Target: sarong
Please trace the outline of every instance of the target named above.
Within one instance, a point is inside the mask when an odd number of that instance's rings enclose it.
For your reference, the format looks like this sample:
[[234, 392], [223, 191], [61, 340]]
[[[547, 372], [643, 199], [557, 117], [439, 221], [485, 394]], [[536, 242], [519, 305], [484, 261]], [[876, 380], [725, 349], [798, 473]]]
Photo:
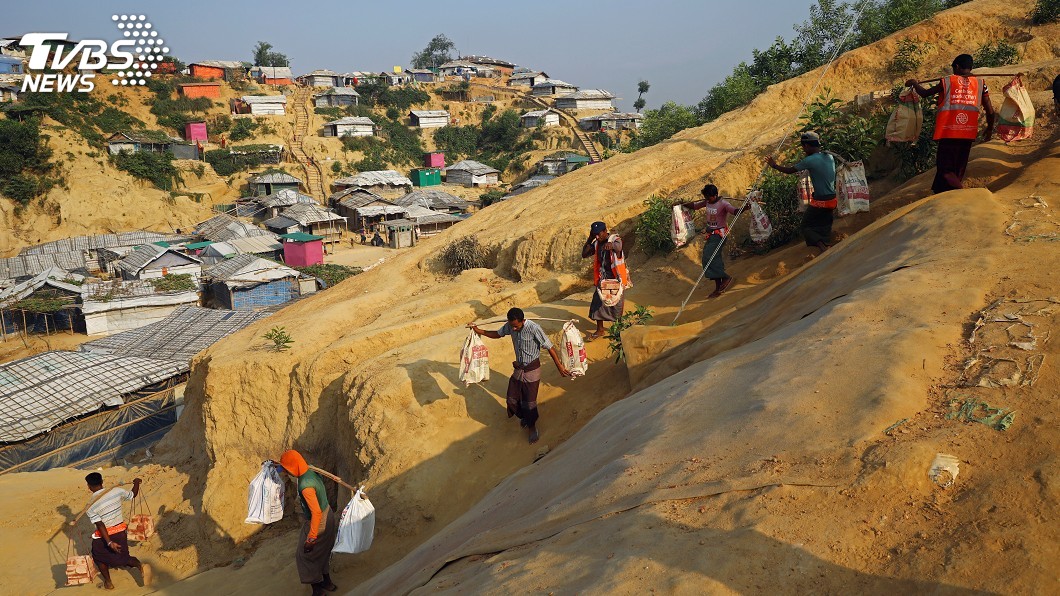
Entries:
[[[729, 277], [725, 270], [725, 266], [722, 250], [718, 250], [706, 271], [704, 276], [711, 280], [724, 279]], [[701, 261], [703, 266], [706, 266], [708, 260], [714, 252], [722, 243], [725, 239], [719, 234], [713, 233], [708, 235], [702, 253]]]
[[958, 189], [945, 179], [946, 174], [953, 174], [959, 180], [963, 181], [966, 173], [967, 165], [973, 140], [969, 139], [940, 139], [937, 146], [936, 173], [932, 186], [933, 193], [939, 193]]
[[608, 306], [604, 305], [597, 291], [594, 289], [589, 311], [589, 319], [595, 321], [606, 321], [613, 322], [618, 320], [622, 315], [624, 311], [624, 295], [615, 306]]
[[111, 541], [120, 546], [120, 552], [111, 551], [106, 544], [106, 541], [101, 538], [96, 538], [92, 539], [91, 555], [97, 566], [102, 565], [109, 568], [120, 567], [127, 567], [136, 566], [136, 562], [129, 552], [128, 540], [126, 530], [121, 531], [109, 534]]
[[830, 242], [832, 233], [833, 215], [834, 210], [829, 208], [816, 207], [811, 205], [805, 211], [801, 225], [801, 230], [807, 246], [815, 247], [822, 242], [826, 244]]
[[304, 545], [309, 534], [310, 520], [305, 520], [300, 532], [300, 539], [296, 547], [295, 559], [300, 581], [304, 584], [322, 583], [324, 574], [329, 574], [329, 565], [332, 551], [337, 537], [338, 519], [334, 510], [330, 506], [324, 514], [327, 523], [324, 531], [320, 533], [312, 551], [308, 553], [303, 552]]
[[524, 365], [513, 363], [514, 371], [510, 378], [506, 395], [506, 401], [508, 417], [516, 416], [520, 419], [524, 426], [533, 427], [539, 417], [537, 406], [537, 399], [540, 382], [540, 360], [538, 359]]

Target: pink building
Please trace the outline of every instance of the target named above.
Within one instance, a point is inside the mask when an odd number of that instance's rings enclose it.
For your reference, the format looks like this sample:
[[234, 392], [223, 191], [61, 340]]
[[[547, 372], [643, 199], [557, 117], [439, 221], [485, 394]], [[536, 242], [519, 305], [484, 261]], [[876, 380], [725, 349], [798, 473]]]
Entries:
[[206, 122], [191, 122], [186, 124], [185, 131], [185, 141], [194, 142], [198, 141], [205, 142], [208, 140]]
[[323, 263], [323, 237], [302, 232], [294, 232], [279, 236], [283, 243], [283, 255], [285, 264], [291, 267], [304, 267]]
[[424, 154], [425, 159], [423, 164], [427, 168], [445, 168], [445, 157], [443, 152], [430, 152]]

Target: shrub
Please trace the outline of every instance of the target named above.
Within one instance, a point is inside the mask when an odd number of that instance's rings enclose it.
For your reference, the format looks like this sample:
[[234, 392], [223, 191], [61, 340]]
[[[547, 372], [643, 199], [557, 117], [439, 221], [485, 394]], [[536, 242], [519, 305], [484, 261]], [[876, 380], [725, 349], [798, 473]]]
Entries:
[[422, 158], [424, 152], [419, 129], [411, 129], [397, 122], [387, 121], [382, 125], [383, 131], [387, 138], [390, 148], [389, 161], [395, 164], [418, 164]]
[[336, 161], [332, 163], [331, 168], [332, 173], [336, 174], [337, 175], [341, 174], [342, 170], [342, 166], [340, 162]]
[[480, 194], [480, 199], [482, 207], [485, 207], [499, 201], [505, 194], [504, 192], [496, 189], [492, 189]]
[[659, 109], [646, 111], [641, 127], [631, 141], [631, 145], [636, 148], [649, 147], [669, 138], [680, 131], [695, 126], [699, 123], [695, 113], [691, 107], [680, 105], [671, 101], [663, 104]]
[[465, 125], [463, 126], [449, 126], [435, 130], [434, 140], [439, 149], [445, 152], [448, 158], [455, 161], [475, 154], [478, 147], [478, 140], [482, 129], [476, 125]]
[[647, 209], [637, 218], [635, 231], [638, 247], [650, 256], [658, 252], [669, 253], [676, 248], [670, 234], [670, 229], [674, 202], [653, 195], [643, 202]]
[[191, 274], [172, 274], [157, 278], [152, 278], [148, 280], [155, 290], [161, 292], [173, 292], [194, 290], [197, 289], [197, 285]]
[[254, 136], [254, 132], [258, 125], [254, 120], [247, 118], [239, 118], [234, 121], [229, 138], [231, 141], [240, 141], [252, 138]]
[[474, 235], [461, 238], [450, 243], [443, 248], [440, 255], [441, 262], [446, 273], [456, 275], [463, 271], [476, 268], [482, 268], [487, 266], [488, 252]]
[[[785, 245], [799, 236], [799, 228], [801, 223], [802, 215], [798, 210], [797, 187], [798, 176], [780, 174], [769, 169], [762, 178], [759, 188], [762, 193], [761, 205], [771, 221], [773, 232], [762, 248], [767, 250]], [[752, 243], [748, 238], [747, 243]]]
[[317, 114], [323, 116], [328, 120], [338, 120], [344, 116], [344, 112], [343, 108], [337, 107], [316, 107], [313, 111]]
[[839, 99], [821, 95], [808, 105], [805, 113], [800, 118], [802, 131], [813, 130], [820, 135], [825, 149], [832, 151], [851, 161], [865, 160], [880, 143], [884, 130], [885, 122], [881, 114], [874, 114], [868, 117], [864, 117], [851, 111], [842, 109], [843, 103]]
[[887, 72], [894, 77], [901, 77], [915, 71], [921, 66], [924, 53], [931, 47], [930, 43], [917, 41], [909, 38], [905, 38], [898, 41], [898, 47], [895, 54], [888, 63], [887, 68]]
[[653, 311], [649, 308], [643, 305], [638, 305], [634, 311], [625, 313], [614, 322], [609, 328], [605, 337], [608, 339], [609, 345], [608, 344], [609, 353], [616, 356], [616, 363], [624, 359], [624, 351], [621, 339], [621, 332], [635, 325], [642, 325], [653, 319]]
[[987, 43], [979, 47], [974, 56], [975, 64], [978, 67], [995, 67], [1008, 65], [1017, 63], [1019, 60], [1019, 52], [1016, 46], [1006, 40], [999, 40], [993, 44]]
[[278, 327], [274, 327], [264, 334], [264, 338], [272, 342], [270, 347], [273, 351], [280, 352], [287, 350], [294, 341], [283, 325]]
[[205, 156], [206, 162], [210, 164], [219, 176], [228, 176], [242, 170], [259, 166], [263, 164], [271, 157], [270, 152], [272, 147], [268, 145], [243, 145], [241, 146], [233, 146], [227, 149], [207, 150]]
[[353, 267], [335, 264], [319, 264], [310, 266], [295, 268], [300, 272], [321, 279], [330, 288], [348, 278], [361, 273], [362, 269], [357, 267]]
[[391, 106], [386, 109], [385, 116], [390, 120], [395, 121], [399, 121], [402, 115], [400, 111], [394, 106]]
[[211, 116], [206, 120], [209, 134], [221, 134], [227, 132], [232, 128], [233, 122], [230, 116], [226, 114], [219, 114]]
[[181, 172], [173, 163], [173, 155], [168, 152], [159, 153], [148, 151], [133, 152], [133, 153], [123, 151], [113, 157], [113, 162], [118, 168], [127, 172], [138, 179], [150, 181], [157, 189], [170, 190], [184, 183]]
[[1060, 0], [1037, 0], [1031, 14], [1031, 19], [1034, 24], [1043, 24], [1060, 21]]
[[111, 133], [144, 127], [144, 123], [140, 120], [120, 110], [108, 106], [103, 109], [99, 115], [95, 117], [95, 123], [102, 132]]
[[0, 194], [10, 198], [25, 206], [33, 199], [47, 192], [56, 183], [48, 175], [56, 168], [51, 161], [53, 152], [46, 144], [46, 138], [40, 134], [39, 119], [31, 118], [23, 122], [12, 120], [0, 120]]

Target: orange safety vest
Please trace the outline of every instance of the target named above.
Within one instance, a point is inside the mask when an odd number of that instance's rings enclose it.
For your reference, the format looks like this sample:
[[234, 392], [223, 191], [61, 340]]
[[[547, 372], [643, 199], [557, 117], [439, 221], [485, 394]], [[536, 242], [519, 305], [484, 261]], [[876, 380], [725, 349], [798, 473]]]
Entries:
[[935, 125], [934, 139], [975, 139], [978, 135], [978, 124], [983, 97], [984, 87], [979, 79], [973, 76], [967, 77], [952, 75], [941, 80], [942, 89], [938, 99], [938, 112]]
[[[632, 284], [630, 280], [628, 272], [622, 252], [612, 250], [612, 268], [614, 272], [618, 274], [620, 280], [625, 288], [632, 288]], [[601, 279], [601, 266], [600, 251], [596, 251], [594, 257], [594, 285], [599, 286]], [[608, 242], [612, 242], [620, 237], [616, 234], [613, 234], [608, 237]]]

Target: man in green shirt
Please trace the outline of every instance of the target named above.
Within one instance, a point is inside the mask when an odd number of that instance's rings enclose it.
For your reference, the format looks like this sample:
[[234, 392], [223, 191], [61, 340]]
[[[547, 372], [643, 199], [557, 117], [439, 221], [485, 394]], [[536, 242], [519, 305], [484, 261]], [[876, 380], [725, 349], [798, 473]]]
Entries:
[[801, 225], [801, 230], [807, 246], [818, 248], [822, 253], [828, 248], [831, 237], [834, 212], [838, 205], [835, 186], [836, 166], [834, 156], [822, 150], [819, 134], [812, 132], [803, 132], [800, 138], [801, 145], [806, 156], [802, 160], [791, 166], [777, 164], [773, 156], [767, 157], [766, 162], [772, 168], [783, 173], [792, 174], [805, 170], [809, 172], [814, 189], [813, 195], [805, 212]]

